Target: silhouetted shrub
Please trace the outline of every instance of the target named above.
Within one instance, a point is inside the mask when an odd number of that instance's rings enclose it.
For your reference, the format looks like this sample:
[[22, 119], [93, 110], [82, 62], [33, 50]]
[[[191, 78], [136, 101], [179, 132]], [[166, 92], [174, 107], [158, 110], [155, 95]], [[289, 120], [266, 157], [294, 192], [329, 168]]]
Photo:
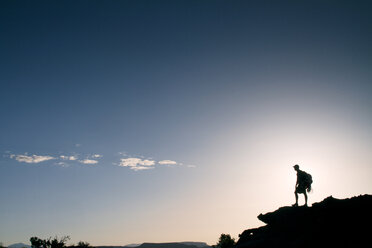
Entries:
[[59, 239], [56, 235], [53, 239], [50, 237], [47, 239], [41, 239], [37, 237], [32, 237], [30, 238], [31, 246], [33, 248], [62, 248], [66, 247], [66, 243], [70, 238], [69, 236], [65, 236]]
[[78, 248], [87, 248], [91, 247], [89, 243], [87, 242], [79, 241], [77, 245], [75, 246]]
[[43, 247], [44, 241], [45, 240], [40, 239], [37, 237], [32, 237], [30, 238], [31, 246], [33, 248], [39, 248]]
[[234, 246], [235, 244], [235, 239], [233, 238], [228, 234], [221, 234], [221, 235], [217, 244], [212, 247], [217, 248], [230, 248]]

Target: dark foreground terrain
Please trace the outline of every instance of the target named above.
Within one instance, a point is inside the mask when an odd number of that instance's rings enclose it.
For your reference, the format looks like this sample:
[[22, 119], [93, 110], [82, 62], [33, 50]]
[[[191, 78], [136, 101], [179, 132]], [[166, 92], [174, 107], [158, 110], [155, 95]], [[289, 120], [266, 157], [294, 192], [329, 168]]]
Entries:
[[266, 248], [277, 247], [295, 248], [318, 247], [351, 247], [355, 248], [360, 247], [372, 247], [372, 231], [371, 227], [372, 219], [372, 195], [361, 195], [361, 196], [345, 199], [336, 199], [331, 196], [318, 203], [314, 203], [312, 207], [283, 207], [273, 212], [258, 215], [258, 219], [267, 225], [257, 228], [245, 230], [240, 236], [235, 248]]

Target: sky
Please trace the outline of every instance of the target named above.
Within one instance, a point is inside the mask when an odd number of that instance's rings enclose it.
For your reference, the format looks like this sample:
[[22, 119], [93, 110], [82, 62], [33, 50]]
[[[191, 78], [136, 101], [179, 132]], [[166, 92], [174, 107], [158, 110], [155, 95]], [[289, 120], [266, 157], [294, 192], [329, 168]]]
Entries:
[[313, 192], [309, 194], [309, 203], [318, 202], [331, 195], [337, 198], [346, 198], [362, 194], [372, 194], [372, 69], [372, 5], [370, 1], [195, 1], [0, 1], [0, 202], [0, 241], [5, 245], [20, 242], [29, 243], [29, 237], [71, 236], [70, 244], [85, 241], [93, 245], [121, 245], [146, 242], [200, 241], [215, 245], [221, 233], [229, 233], [235, 238], [246, 229], [264, 225], [256, 217], [260, 214], [293, 204], [296, 174], [292, 167], [296, 163], [313, 177]]

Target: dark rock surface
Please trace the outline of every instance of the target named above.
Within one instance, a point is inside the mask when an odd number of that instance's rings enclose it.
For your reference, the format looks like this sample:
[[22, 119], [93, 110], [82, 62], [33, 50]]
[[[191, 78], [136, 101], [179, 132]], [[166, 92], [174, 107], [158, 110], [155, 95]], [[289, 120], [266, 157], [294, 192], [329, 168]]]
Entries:
[[283, 207], [273, 212], [258, 215], [258, 219], [267, 224], [261, 227], [246, 230], [238, 236], [240, 237], [235, 248], [256, 248], [285, 247], [289, 248], [324, 247], [372, 247], [372, 230], [371, 226], [372, 220], [372, 195], [362, 195], [360, 196], [347, 199], [336, 199], [331, 196], [318, 203], [314, 203], [312, 207]]

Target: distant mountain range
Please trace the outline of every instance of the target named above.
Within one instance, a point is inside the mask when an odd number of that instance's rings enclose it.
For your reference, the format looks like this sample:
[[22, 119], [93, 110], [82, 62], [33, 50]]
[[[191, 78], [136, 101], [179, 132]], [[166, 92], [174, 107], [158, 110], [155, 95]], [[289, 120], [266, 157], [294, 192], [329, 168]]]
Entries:
[[124, 247], [126, 247], [131, 248], [140, 246], [142, 244], [129, 244]]
[[[151, 243], [135, 244], [131, 244], [124, 246], [96, 246], [96, 248], [209, 248], [211, 247], [204, 242], [171, 242], [169, 243]], [[21, 247], [17, 247], [15, 248], [19, 248]]]
[[200, 242], [175, 242], [171, 243], [144, 243], [137, 247], [140, 248], [200, 248], [209, 247], [206, 243]]
[[8, 248], [31, 248], [31, 245], [29, 245], [22, 243], [14, 243], [16, 244], [9, 245]]
[[207, 243], [203, 242], [179, 242], [182, 244], [188, 245], [192, 245], [196, 246], [200, 248], [206, 247], [210, 247]]
[[[130, 244], [123, 246], [95, 246], [95, 248], [211, 248], [204, 242], [171, 242], [169, 243], [150, 243], [134, 244]], [[8, 248], [31, 248], [31, 245], [29, 245], [22, 243], [17, 243], [15, 244], [9, 245]]]
[[[173, 242], [169, 243], [150, 243], [134, 244], [130, 244], [123, 246], [95, 246], [95, 248], [211, 248], [206, 243], [202, 242]], [[9, 245], [8, 248], [31, 248], [31, 245], [29, 245], [22, 243], [17, 243], [15, 244]]]

